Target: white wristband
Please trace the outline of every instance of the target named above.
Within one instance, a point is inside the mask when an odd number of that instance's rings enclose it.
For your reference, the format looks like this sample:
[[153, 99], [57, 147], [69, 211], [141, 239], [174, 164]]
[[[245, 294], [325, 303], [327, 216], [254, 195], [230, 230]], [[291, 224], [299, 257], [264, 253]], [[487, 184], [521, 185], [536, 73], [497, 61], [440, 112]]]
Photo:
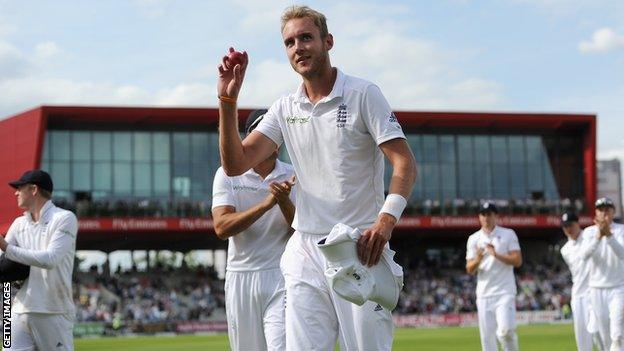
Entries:
[[398, 222], [407, 204], [407, 200], [402, 196], [398, 194], [394, 194], [392, 193], [387, 196], [383, 206], [380, 211], [380, 213], [387, 213], [395, 217]]

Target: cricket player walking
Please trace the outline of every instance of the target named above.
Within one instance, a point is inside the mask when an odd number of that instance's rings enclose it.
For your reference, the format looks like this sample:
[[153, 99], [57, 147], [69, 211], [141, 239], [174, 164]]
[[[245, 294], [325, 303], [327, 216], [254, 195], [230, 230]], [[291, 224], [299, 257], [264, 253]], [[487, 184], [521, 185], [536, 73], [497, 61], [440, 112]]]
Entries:
[[[278, 149], [271, 156], [252, 169], [239, 176], [229, 178], [220, 167], [214, 177], [212, 210], [216, 234], [222, 239], [229, 241], [225, 284], [226, 308], [230, 346], [234, 351], [259, 350], [281, 351], [285, 349], [285, 331], [284, 318], [285, 295], [284, 280], [278, 264], [291, 233], [291, 225], [295, 210], [292, 200], [294, 200], [293, 182], [294, 172], [292, 166], [277, 159]], [[247, 121], [246, 131], [248, 135], [261, 120], [266, 110], [257, 110], [252, 113]]]
[[481, 343], [483, 351], [498, 351], [497, 338], [505, 351], [519, 351], [516, 329], [516, 316], [515, 297], [517, 292], [513, 269], [521, 266], [522, 258], [517, 235], [513, 230], [496, 225], [498, 214], [498, 209], [493, 203], [487, 202], [480, 207], [479, 218], [481, 229], [470, 236], [467, 242], [466, 269], [468, 273], [477, 275], [477, 286], [476, 290], [478, 318]]
[[603, 344], [606, 349], [612, 351], [624, 351], [624, 225], [613, 222], [615, 207], [613, 201], [607, 198], [599, 198], [595, 204], [595, 225], [589, 227], [584, 230], [585, 241], [582, 248], [582, 255], [584, 259], [589, 259], [591, 263], [589, 281], [591, 304], [596, 316], [598, 324], [598, 330]]
[[[338, 222], [363, 231], [358, 243], [358, 255], [362, 263], [369, 266], [377, 264], [406, 205], [416, 176], [415, 161], [398, 121], [378, 87], [367, 81], [350, 76], [331, 66], [329, 53], [334, 43], [333, 36], [328, 33], [325, 15], [304, 6], [291, 6], [282, 14], [282, 40], [291, 66], [304, 80], [297, 91], [276, 101], [255, 130], [241, 142], [237, 129], [237, 99], [248, 63], [247, 55], [243, 53], [242, 63], [233, 65], [227, 55], [219, 67], [218, 90], [221, 157], [223, 168], [228, 176], [242, 174], [267, 157], [278, 145], [285, 144], [297, 175], [296, 212], [292, 227], [296, 230], [288, 243], [281, 261], [287, 293], [286, 318], [286, 350], [313, 350], [332, 351], [338, 338], [342, 350], [376, 351], [391, 350], [394, 328], [391, 312], [370, 301], [358, 306], [340, 297], [329, 287], [324, 272], [327, 262], [317, 246]], [[392, 178], [385, 203], [383, 182], [384, 154], [393, 166]]]
[[585, 236], [579, 224], [578, 217], [575, 213], [567, 212], [562, 215], [561, 219], [562, 229], [568, 240], [560, 250], [561, 254], [571, 273], [573, 283], [571, 297], [571, 306], [573, 315], [575, 336], [578, 351], [592, 351], [592, 345], [595, 343], [599, 351], [605, 351], [599, 336], [596, 323], [596, 318], [592, 309], [589, 292], [589, 282], [590, 264], [587, 260], [583, 259], [581, 250]]
[[53, 188], [52, 180], [48, 173], [39, 170], [25, 172], [20, 179], [9, 184], [16, 189], [15, 193], [19, 207], [25, 210], [24, 214], [16, 219], [9, 229], [5, 238], [0, 237], [0, 249], [4, 251], [8, 259], [30, 266], [30, 274], [16, 295], [11, 317], [11, 347], [4, 350], [56, 351], [73, 350], [73, 327], [75, 312], [72, 290], [72, 276], [78, 225], [76, 216], [72, 212], [56, 207], [50, 199]]

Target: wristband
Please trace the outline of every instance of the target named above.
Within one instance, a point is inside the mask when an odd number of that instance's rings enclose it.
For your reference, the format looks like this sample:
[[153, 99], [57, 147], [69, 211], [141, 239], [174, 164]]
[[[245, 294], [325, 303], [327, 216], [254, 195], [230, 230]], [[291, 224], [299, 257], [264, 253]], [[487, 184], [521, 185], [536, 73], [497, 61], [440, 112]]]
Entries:
[[238, 99], [226, 96], [220, 96], [218, 97], [220, 101], [228, 103], [236, 103]]
[[396, 218], [397, 222], [400, 218], [402, 213], [407, 205], [407, 200], [402, 196], [398, 194], [388, 194], [384, 203], [379, 213], [387, 213], [391, 215]]

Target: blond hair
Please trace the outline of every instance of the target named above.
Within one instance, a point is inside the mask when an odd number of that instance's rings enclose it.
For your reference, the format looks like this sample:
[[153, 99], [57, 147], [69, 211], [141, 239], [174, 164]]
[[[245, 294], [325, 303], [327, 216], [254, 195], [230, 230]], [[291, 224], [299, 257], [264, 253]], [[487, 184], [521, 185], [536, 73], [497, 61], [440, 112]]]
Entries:
[[328, 30], [325, 15], [307, 6], [294, 5], [285, 9], [282, 15], [281, 20], [281, 31], [283, 32], [285, 26], [287, 22], [293, 19], [310, 18], [319, 29], [320, 31], [321, 38], [325, 38], [328, 34]]

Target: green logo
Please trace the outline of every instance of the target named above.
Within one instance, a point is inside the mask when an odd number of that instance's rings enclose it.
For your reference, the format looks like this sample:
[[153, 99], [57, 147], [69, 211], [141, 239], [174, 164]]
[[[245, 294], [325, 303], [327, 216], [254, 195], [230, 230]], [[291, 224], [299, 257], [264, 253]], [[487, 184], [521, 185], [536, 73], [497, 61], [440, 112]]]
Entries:
[[238, 191], [258, 191], [258, 187], [244, 186], [234, 185], [233, 188], [233, 190]]
[[310, 117], [298, 117], [292, 116], [290, 117], [286, 117], [286, 122], [289, 124], [301, 124], [308, 123], [310, 119]]

